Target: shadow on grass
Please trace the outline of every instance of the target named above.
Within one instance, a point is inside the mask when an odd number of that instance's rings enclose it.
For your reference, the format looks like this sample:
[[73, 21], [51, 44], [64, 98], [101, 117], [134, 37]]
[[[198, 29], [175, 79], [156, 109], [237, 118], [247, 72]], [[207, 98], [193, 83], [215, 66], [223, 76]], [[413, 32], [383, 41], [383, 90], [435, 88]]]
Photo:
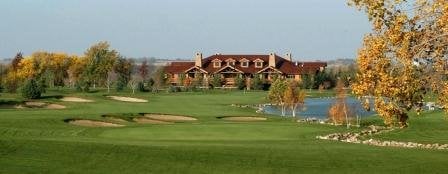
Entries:
[[41, 99], [60, 99], [64, 97], [61, 95], [47, 95], [49, 96], [43, 96], [39, 98]]
[[5, 100], [0, 100], [0, 106], [6, 106], [17, 105], [25, 103], [23, 101], [19, 101]]

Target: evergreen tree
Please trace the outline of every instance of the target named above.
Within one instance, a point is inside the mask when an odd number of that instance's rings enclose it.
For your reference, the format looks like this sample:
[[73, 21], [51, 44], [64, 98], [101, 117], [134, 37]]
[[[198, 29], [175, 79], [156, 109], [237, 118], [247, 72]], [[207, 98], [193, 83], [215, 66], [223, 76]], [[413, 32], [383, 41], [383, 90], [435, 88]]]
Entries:
[[23, 97], [27, 99], [36, 99], [40, 98], [42, 93], [42, 89], [40, 89], [38, 84], [34, 78], [27, 80], [21, 90], [22, 94]]

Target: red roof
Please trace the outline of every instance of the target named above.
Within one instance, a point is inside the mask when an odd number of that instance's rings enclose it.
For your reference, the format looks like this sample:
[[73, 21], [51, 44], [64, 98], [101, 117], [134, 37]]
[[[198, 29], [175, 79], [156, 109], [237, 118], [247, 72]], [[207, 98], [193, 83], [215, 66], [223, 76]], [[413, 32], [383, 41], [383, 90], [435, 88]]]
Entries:
[[172, 62], [170, 65], [165, 67], [165, 72], [171, 74], [177, 74], [185, 72], [187, 70], [195, 65], [195, 63], [193, 62]]
[[[247, 74], [254, 74], [265, 68], [269, 66], [269, 55], [212, 55], [202, 60], [202, 69], [211, 74], [215, 73], [227, 65], [226, 60], [231, 59], [236, 61], [233, 67]], [[307, 71], [312, 70], [318, 70], [322, 67], [326, 67], [326, 63], [322, 62], [309, 62], [297, 63], [297, 64], [281, 57], [276, 55], [275, 58], [276, 64], [275, 68], [285, 74], [295, 75], [296, 74], [301, 74], [303, 70]], [[177, 74], [184, 73], [189, 69], [195, 67], [195, 62], [172, 62], [171, 65], [167, 66], [165, 70], [168, 73], [173, 74]], [[255, 67], [254, 61], [258, 59], [264, 61], [263, 65], [260, 69]], [[221, 67], [217, 68], [213, 68], [213, 60], [221, 60]], [[240, 61], [244, 59], [248, 59], [249, 63], [248, 67], [242, 67]]]

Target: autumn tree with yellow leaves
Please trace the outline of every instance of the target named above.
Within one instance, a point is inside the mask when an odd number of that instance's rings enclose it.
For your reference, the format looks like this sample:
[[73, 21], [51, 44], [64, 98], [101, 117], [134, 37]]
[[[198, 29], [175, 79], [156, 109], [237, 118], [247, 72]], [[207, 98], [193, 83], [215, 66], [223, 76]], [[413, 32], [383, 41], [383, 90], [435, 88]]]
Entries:
[[336, 93], [335, 101], [334, 102], [330, 107], [328, 113], [329, 119], [336, 125], [345, 123], [348, 129], [350, 126], [350, 120], [353, 119], [353, 118], [355, 114], [353, 109], [349, 105], [347, 102], [346, 98], [347, 96], [346, 91], [344, 88], [344, 82], [342, 79], [338, 79], [335, 89]]
[[289, 80], [291, 81], [287, 81], [287, 85], [283, 95], [285, 105], [290, 108], [291, 112], [293, 117], [296, 117], [296, 113], [297, 109], [303, 106], [305, 101], [306, 94], [304, 90], [300, 89], [299, 85], [300, 84], [293, 80]]
[[372, 24], [373, 31], [364, 37], [363, 47], [358, 52], [357, 62], [359, 70], [353, 88], [353, 93], [360, 97], [373, 95], [376, 112], [383, 118], [385, 123], [392, 126], [397, 124], [401, 127], [406, 127], [408, 118], [407, 112], [414, 108], [419, 113], [423, 106], [424, 95], [429, 91], [439, 93], [439, 103], [448, 109], [448, 73], [447, 69], [448, 49], [448, 0], [419, 0], [410, 2], [405, 0], [349, 0], [349, 4], [365, 11]]

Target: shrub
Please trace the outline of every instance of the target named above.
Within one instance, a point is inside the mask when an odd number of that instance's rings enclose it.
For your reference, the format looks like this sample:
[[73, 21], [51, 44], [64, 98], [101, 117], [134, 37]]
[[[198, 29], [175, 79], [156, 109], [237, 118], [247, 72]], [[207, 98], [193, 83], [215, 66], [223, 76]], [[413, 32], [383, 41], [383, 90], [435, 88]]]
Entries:
[[127, 85], [126, 80], [123, 78], [121, 78], [119, 77], [116, 83], [116, 91], [123, 91], [124, 89]]
[[252, 85], [252, 89], [257, 90], [262, 90], [264, 87], [263, 81], [257, 74], [252, 80], [251, 87]]
[[81, 92], [83, 91], [82, 85], [78, 82], [77, 83], [76, 81], [75, 86], [76, 91]]
[[212, 79], [211, 86], [212, 84], [213, 88], [220, 87], [222, 87], [222, 80], [220, 76], [221, 75], [214, 75], [214, 77]]
[[138, 91], [141, 92], [147, 92], [148, 91], [145, 87], [144, 83], [142, 82], [138, 82], [137, 87]]
[[237, 78], [235, 80], [235, 85], [239, 90], [243, 90], [246, 86], [245, 82], [246, 84], [246, 82], [244, 78], [239, 76], [237, 76]]
[[179, 87], [173, 86], [169, 86], [168, 91], [170, 93], [172, 93], [181, 92], [181, 88]]
[[30, 79], [28, 80], [27, 80], [21, 90], [22, 94], [23, 97], [27, 99], [36, 99], [41, 97], [41, 89], [39, 89], [39, 85], [37, 83], [34, 79]]
[[46, 83], [46, 79], [45, 78], [41, 78], [37, 83], [38, 87], [38, 89], [40, 92], [41, 93], [45, 93], [46, 91], [46, 87], [47, 87]]

